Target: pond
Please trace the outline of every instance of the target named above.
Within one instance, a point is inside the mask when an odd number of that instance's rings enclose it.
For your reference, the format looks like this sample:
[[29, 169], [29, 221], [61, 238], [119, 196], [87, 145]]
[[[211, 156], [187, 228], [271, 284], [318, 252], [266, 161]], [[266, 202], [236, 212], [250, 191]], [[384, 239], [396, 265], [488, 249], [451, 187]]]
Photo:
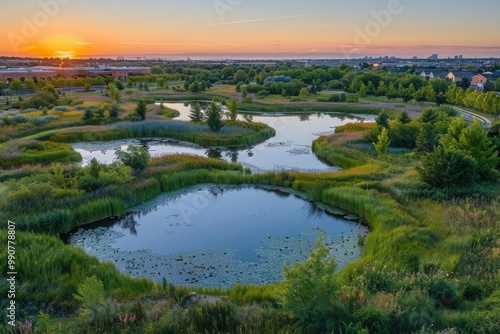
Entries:
[[[314, 139], [320, 136], [333, 133], [335, 127], [351, 122], [361, 120], [373, 122], [376, 116], [371, 115], [362, 115], [354, 116], [329, 113], [311, 113], [307, 114], [288, 114], [284, 115], [270, 114], [252, 114], [253, 121], [264, 123], [276, 129], [276, 136], [260, 144], [251, 147], [239, 148], [208, 148], [166, 139], [133, 140], [121, 140], [105, 142], [81, 143], [73, 144], [74, 149], [82, 155], [84, 165], [88, 164], [93, 157], [102, 163], [111, 163], [115, 158], [115, 152], [119, 149], [124, 149], [131, 144], [139, 144], [148, 149], [152, 156], [177, 153], [185, 153], [220, 158], [228, 161], [239, 162], [245, 167], [249, 167], [253, 172], [274, 171], [283, 169], [305, 171], [336, 171], [340, 169], [322, 161], [312, 152], [311, 145]], [[190, 105], [182, 103], [163, 103], [167, 107], [179, 110], [181, 115], [176, 119], [183, 120], [189, 120]]]
[[78, 246], [103, 261], [110, 261], [122, 272], [135, 277], [144, 277], [161, 282], [163, 277], [173, 284], [210, 287], [227, 287], [237, 284], [264, 284], [282, 281], [283, 264], [290, 265], [295, 261], [303, 261], [307, 258], [319, 236], [323, 236], [340, 269], [360, 257], [362, 250], [358, 243], [358, 236], [367, 236], [368, 230], [348, 214], [329, 208], [322, 207], [301, 198], [297, 195], [280, 189], [245, 186], [230, 186], [201, 185], [163, 194], [134, 208], [124, 218], [107, 220], [74, 230], [67, 238], [68, 243]]

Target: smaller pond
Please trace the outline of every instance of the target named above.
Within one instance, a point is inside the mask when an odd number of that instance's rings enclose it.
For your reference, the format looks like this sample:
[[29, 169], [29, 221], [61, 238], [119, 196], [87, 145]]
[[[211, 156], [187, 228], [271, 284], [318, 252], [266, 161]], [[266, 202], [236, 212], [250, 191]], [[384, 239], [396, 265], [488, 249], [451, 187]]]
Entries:
[[290, 193], [275, 189], [267, 189], [244, 186], [225, 186], [204, 185], [164, 194], [133, 208], [131, 213], [120, 219], [104, 221], [75, 230], [67, 237], [68, 243], [81, 247], [88, 253], [104, 261], [110, 261], [121, 271], [135, 277], [146, 277], [160, 282], [164, 276], [170, 283], [209, 287], [227, 287], [237, 284], [264, 284], [282, 281], [282, 264], [290, 265], [295, 261], [305, 261], [312, 250], [318, 237], [323, 236], [340, 269], [360, 257], [362, 250], [357, 244], [359, 235], [366, 236], [368, 229], [356, 222], [356, 218], [339, 211], [321, 208]]

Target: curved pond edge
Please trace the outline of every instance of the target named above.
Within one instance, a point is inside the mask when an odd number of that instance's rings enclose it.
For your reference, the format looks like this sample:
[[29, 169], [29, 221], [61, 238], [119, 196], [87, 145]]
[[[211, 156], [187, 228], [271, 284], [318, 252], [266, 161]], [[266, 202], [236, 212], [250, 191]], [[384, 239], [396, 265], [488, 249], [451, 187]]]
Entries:
[[[193, 287], [214, 288], [228, 288], [237, 284], [254, 284], [261, 285], [281, 282], [283, 261], [289, 266], [293, 261], [305, 261], [313, 249], [317, 238], [327, 232], [313, 227], [308, 233], [306, 239], [291, 237], [282, 238], [265, 234], [261, 236], [261, 247], [254, 249], [260, 259], [256, 262], [243, 262], [234, 257], [236, 250], [228, 249], [224, 251], [206, 248], [163, 254], [147, 249], [127, 250], [113, 247], [114, 242], [123, 236], [122, 232], [109, 228], [117, 222], [94, 222], [94, 226], [90, 229], [74, 228], [63, 241], [86, 251], [90, 256], [95, 256], [101, 261], [111, 263], [124, 273], [139, 278], [145, 278], [159, 282], [165, 277], [171, 282]], [[216, 188], [223, 192], [232, 190], [255, 189], [294, 196], [298, 199], [311, 204], [317, 209], [329, 214], [335, 218], [343, 220], [345, 224], [361, 224], [363, 232], [355, 228], [350, 233], [342, 234], [342, 242], [330, 240], [331, 255], [337, 258], [340, 269], [359, 260], [363, 255], [364, 247], [356, 242], [360, 235], [365, 239], [370, 232], [362, 220], [341, 210], [310, 200], [304, 193], [283, 187], [260, 185], [225, 185], [210, 183], [201, 183], [196, 185], [185, 187], [157, 196], [158, 200], [152, 199], [127, 210], [127, 215], [132, 215], [151, 210], [156, 211], [156, 208], [170, 199], [176, 200], [177, 196], [196, 192], [204, 188]], [[290, 249], [290, 254], [282, 253], [282, 249]], [[301, 251], [299, 256], [293, 249]]]

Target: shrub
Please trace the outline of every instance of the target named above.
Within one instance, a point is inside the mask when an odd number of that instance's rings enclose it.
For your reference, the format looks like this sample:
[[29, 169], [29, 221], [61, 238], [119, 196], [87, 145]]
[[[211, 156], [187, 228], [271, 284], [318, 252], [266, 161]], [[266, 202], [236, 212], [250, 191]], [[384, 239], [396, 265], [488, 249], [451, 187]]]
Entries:
[[131, 145], [127, 147], [127, 151], [123, 151], [119, 150], [116, 152], [117, 160], [123, 164], [130, 167], [135, 170], [140, 172], [145, 169], [149, 161], [150, 155], [146, 149], [141, 146], [137, 146]]
[[336, 264], [334, 258], [331, 257], [329, 248], [323, 244], [323, 238], [319, 238], [316, 244], [316, 248], [310, 255], [308, 260], [300, 264], [295, 262], [291, 268], [284, 267], [284, 289], [281, 297], [281, 301], [284, 311], [288, 313], [295, 319], [298, 326], [306, 328], [308, 332], [320, 332], [325, 330], [330, 311], [334, 304], [334, 299], [339, 289], [335, 274]]
[[68, 106], [56, 106], [51, 109], [57, 111], [61, 111], [65, 112], [70, 110]]
[[436, 148], [435, 153], [429, 153], [422, 158], [421, 165], [416, 168], [422, 181], [432, 186], [440, 188], [458, 186], [466, 186], [472, 184], [477, 178], [477, 162], [469, 156], [459, 151], [446, 151], [440, 146]]

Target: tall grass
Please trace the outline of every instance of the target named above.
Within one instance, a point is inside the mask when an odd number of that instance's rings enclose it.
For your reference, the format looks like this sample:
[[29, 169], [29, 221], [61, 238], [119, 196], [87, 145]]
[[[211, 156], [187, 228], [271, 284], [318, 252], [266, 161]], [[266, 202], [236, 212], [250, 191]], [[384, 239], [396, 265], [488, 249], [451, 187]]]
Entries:
[[347, 114], [371, 114], [378, 115], [382, 108], [365, 107], [359, 106], [351, 106], [340, 104], [306, 104], [308, 103], [301, 104], [297, 103], [281, 104], [273, 103], [275, 104], [248, 103], [244, 103], [237, 106], [239, 111], [251, 111], [274, 112], [333, 112]]
[[275, 131], [266, 125], [258, 123], [254, 123], [250, 124], [242, 122], [226, 122], [221, 131], [216, 133], [212, 132], [206, 124], [177, 121], [145, 121], [141, 122], [118, 123], [111, 126], [97, 126], [89, 128], [70, 129], [62, 131], [50, 136], [50, 140], [58, 142], [101, 141], [131, 138], [147, 138], [154, 137], [175, 139], [207, 146], [238, 146], [254, 144], [265, 140], [275, 135]]
[[5, 144], [0, 147], [0, 168], [5, 169], [10, 169], [29, 164], [37, 164], [46, 165], [54, 163], [77, 162], [81, 161], [82, 158], [80, 154], [74, 151], [70, 145], [64, 143], [27, 141], [19, 141]]
[[109, 217], [122, 215], [125, 211], [126, 205], [122, 199], [118, 197], [105, 197], [99, 199], [88, 202], [79, 206], [75, 208], [75, 224], [79, 225], [100, 220]]
[[[144, 279], [132, 279], [123, 274], [119, 273], [113, 265], [100, 263], [96, 258], [88, 255], [82, 250], [76, 247], [64, 245], [62, 241], [55, 237], [26, 232], [16, 231], [16, 251], [19, 255], [16, 259], [16, 266], [18, 282], [17, 286], [16, 301], [24, 309], [34, 308], [57, 314], [66, 314], [75, 310], [77, 306], [76, 301], [73, 296], [77, 291], [77, 286], [88, 277], [95, 275], [103, 282], [106, 290], [110, 292], [110, 296], [134, 296], [151, 292], [152, 288], [152, 283]], [[0, 266], [5, 269], [7, 265], [7, 247], [1, 247], [0, 252]], [[0, 232], [0, 240], [6, 244], [7, 234], [3, 228]], [[7, 300], [2, 298], [1, 304], [3, 308]], [[3, 291], [5, 285], [2, 281], [1, 286]]]

